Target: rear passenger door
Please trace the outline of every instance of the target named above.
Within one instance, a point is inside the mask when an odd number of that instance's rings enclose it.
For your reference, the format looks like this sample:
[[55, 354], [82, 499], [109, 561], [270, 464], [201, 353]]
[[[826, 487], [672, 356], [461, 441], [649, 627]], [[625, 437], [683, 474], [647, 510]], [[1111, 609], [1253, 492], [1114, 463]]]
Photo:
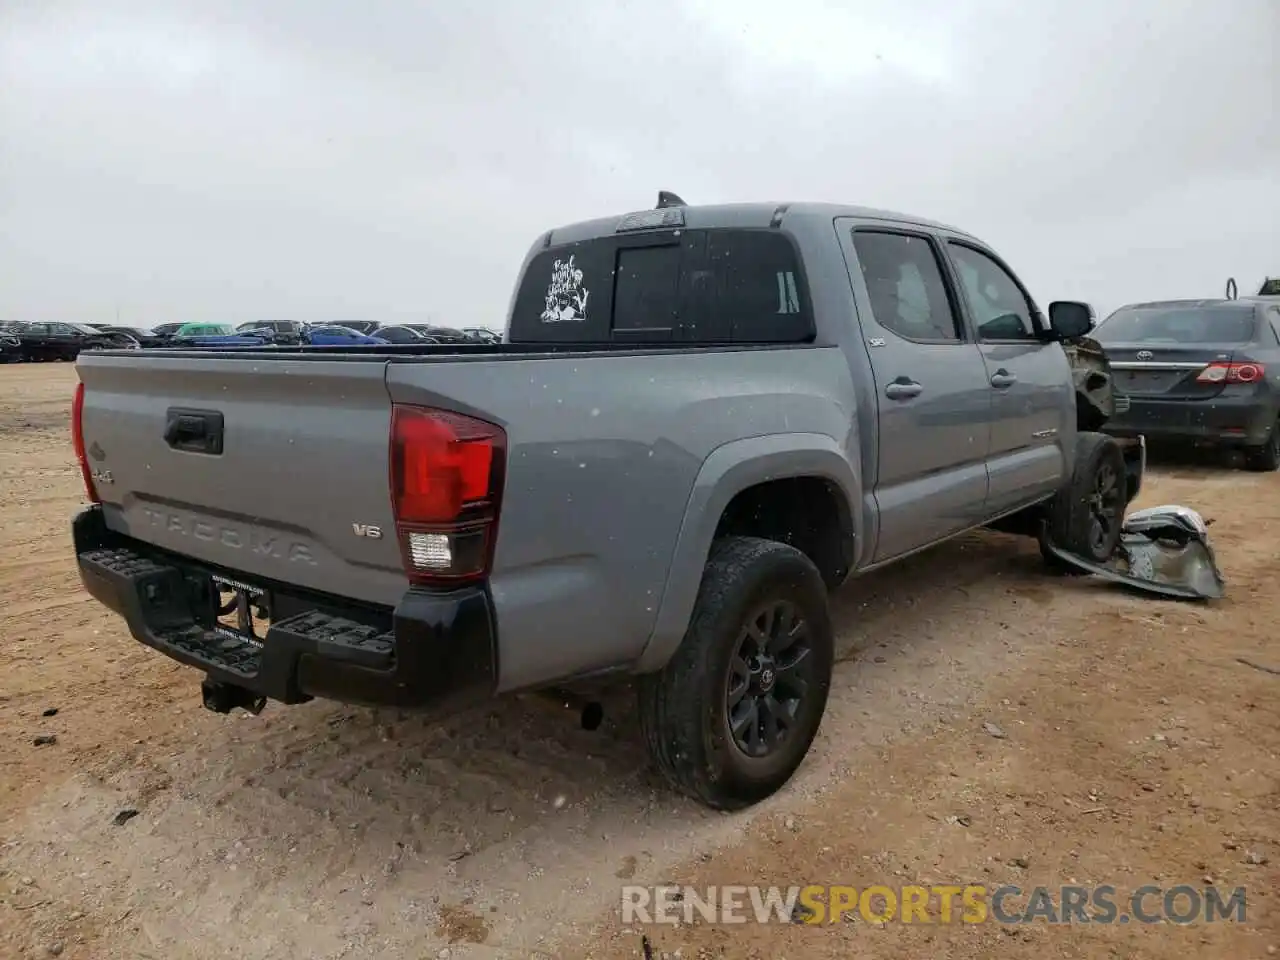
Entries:
[[887, 227], [880, 223], [843, 218], [837, 222], [849, 267], [863, 335], [874, 376], [877, 402], [877, 466], [873, 491], [880, 521], [872, 562], [880, 562], [913, 551], [980, 522], [987, 496], [986, 466], [992, 405], [992, 393], [981, 354], [964, 327], [955, 294], [948, 281], [937, 239], [927, 233]]
[[983, 359], [993, 411], [988, 458], [989, 493], [985, 509], [987, 520], [1035, 502], [1055, 492], [1066, 479], [1074, 455], [1075, 417], [1074, 385], [1067, 355], [1058, 343], [1040, 339], [1045, 324], [1036, 305], [1012, 271], [989, 250], [967, 238], [948, 238], [944, 246]]

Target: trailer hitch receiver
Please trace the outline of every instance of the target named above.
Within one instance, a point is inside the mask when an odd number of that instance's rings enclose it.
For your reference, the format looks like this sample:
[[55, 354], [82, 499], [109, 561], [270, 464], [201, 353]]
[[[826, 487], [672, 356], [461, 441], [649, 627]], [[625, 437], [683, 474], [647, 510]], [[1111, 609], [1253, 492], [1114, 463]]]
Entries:
[[206, 678], [201, 684], [202, 701], [205, 708], [219, 714], [227, 714], [238, 707], [254, 715], [260, 714], [265, 707], [267, 698], [242, 687]]

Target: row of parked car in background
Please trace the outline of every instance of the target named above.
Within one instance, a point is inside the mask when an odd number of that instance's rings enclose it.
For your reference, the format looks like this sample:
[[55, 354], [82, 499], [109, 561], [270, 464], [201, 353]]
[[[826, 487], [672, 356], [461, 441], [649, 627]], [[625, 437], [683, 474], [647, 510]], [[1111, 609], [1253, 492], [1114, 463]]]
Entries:
[[0, 361], [73, 361], [82, 351], [97, 349], [135, 349], [188, 347], [209, 348], [278, 344], [291, 346], [306, 344], [321, 346], [372, 344], [468, 344], [497, 342], [501, 336], [486, 328], [454, 328], [425, 323], [383, 324], [371, 321], [355, 321], [344, 324], [308, 324], [296, 321], [248, 322], [237, 325], [213, 323], [163, 323], [151, 328], [120, 325], [90, 325], [77, 323], [0, 321]]

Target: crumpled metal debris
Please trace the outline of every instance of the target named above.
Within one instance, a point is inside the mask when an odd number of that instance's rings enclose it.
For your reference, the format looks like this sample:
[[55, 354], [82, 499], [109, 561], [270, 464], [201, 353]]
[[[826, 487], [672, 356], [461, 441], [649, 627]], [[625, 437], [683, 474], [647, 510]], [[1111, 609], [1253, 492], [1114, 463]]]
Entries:
[[1208, 539], [1208, 525], [1197, 511], [1178, 505], [1165, 505], [1135, 511], [1126, 518], [1117, 550], [1105, 564], [1095, 564], [1050, 543], [1047, 548], [1061, 560], [1083, 571], [1135, 589], [1171, 598], [1201, 600], [1223, 598], [1225, 590], [1225, 582]]
[[1084, 336], [1062, 343], [1071, 367], [1073, 382], [1077, 397], [1077, 408], [1080, 415], [1080, 429], [1096, 430], [1105, 422], [1124, 410], [1117, 408], [1122, 404], [1127, 405], [1127, 398], [1121, 398], [1116, 394], [1112, 369], [1105, 350], [1097, 340], [1091, 337]]

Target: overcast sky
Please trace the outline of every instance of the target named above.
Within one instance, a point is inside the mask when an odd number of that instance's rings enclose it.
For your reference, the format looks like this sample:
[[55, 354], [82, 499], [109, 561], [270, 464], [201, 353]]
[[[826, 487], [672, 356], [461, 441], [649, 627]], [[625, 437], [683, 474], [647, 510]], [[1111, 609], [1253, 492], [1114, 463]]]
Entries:
[[652, 206], [659, 189], [674, 189], [688, 201], [825, 200], [888, 207], [954, 223], [994, 243], [1042, 302], [1065, 297], [1091, 300], [1103, 314], [1132, 299], [1219, 295], [1229, 274], [1251, 292], [1268, 272], [1280, 276], [1280, 2], [1157, 0], [785, 0], [477, 0], [476, 4], [370, 0], [138, 0], [0, 0], [0, 317], [150, 324], [172, 320], [417, 319], [501, 328], [517, 266], [537, 234], [558, 223]]

